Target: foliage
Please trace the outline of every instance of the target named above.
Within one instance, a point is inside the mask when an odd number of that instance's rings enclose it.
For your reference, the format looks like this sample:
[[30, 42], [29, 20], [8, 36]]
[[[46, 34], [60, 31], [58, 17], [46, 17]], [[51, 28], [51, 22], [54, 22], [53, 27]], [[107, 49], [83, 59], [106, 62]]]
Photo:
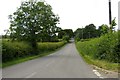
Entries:
[[96, 26], [94, 24], [90, 24], [86, 26], [85, 27], [83, 35], [85, 35], [83, 37], [85, 38], [83, 39], [93, 38], [97, 36], [96, 33]]
[[63, 30], [61, 30], [58, 34], [58, 38], [60, 39], [64, 38], [62, 37], [66, 35], [66, 32]]
[[75, 38], [78, 39], [78, 38], [82, 39], [86, 39], [98, 37], [98, 30], [97, 30], [95, 25], [93, 24], [88, 24], [90, 25], [86, 25], [85, 28], [78, 28], [74, 33]]
[[79, 28], [74, 32], [75, 40], [79, 41], [79, 39], [83, 39], [83, 29], [81, 28]]
[[101, 36], [97, 49], [97, 52], [95, 56], [96, 57], [100, 59], [105, 59], [111, 62], [118, 62], [118, 57], [117, 59], [118, 55], [115, 50], [117, 47], [116, 45], [118, 44], [118, 37], [117, 33], [109, 33], [103, 36]]
[[[31, 54], [32, 50], [32, 48], [29, 43], [21, 41], [17, 42], [19, 41], [16, 41], [12, 42], [7, 40], [3, 40], [2, 43], [2, 59], [3, 63], [6, 62], [13, 60], [16, 60], [17, 58], [21, 58], [29, 56], [32, 56], [36, 54]], [[40, 41], [38, 44], [37, 52], [38, 51], [37, 55], [40, 54], [44, 53], [42, 52], [47, 52], [55, 50], [58, 48], [62, 47], [65, 43], [66, 45], [66, 42], [46, 42], [42, 43]]]
[[67, 37], [68, 35], [70, 39], [71, 38], [73, 37], [73, 30], [71, 29], [66, 29], [64, 30], [66, 34]]
[[63, 36], [63, 40], [69, 42], [70, 39], [69, 36]]
[[120, 56], [120, 52], [119, 51], [120, 49], [118, 49], [118, 45], [120, 45], [120, 43], [118, 43], [118, 32], [114, 32], [116, 33], [109, 33], [100, 37], [101, 38], [90, 39], [92, 40], [81, 42], [77, 42], [76, 45], [79, 46], [79, 50], [80, 49], [83, 54], [84, 52], [84, 55], [87, 55], [92, 57], [93, 58], [101, 60], [105, 60], [111, 62], [118, 62], [118, 56]]
[[56, 25], [59, 20], [59, 17], [52, 12], [52, 7], [48, 4], [44, 2], [30, 1], [24, 1], [24, 3], [23, 1], [21, 5], [17, 10], [17, 11], [13, 13], [14, 14], [9, 16], [9, 17], [11, 21], [9, 22], [11, 22], [10, 33], [11, 31], [10, 35], [13, 40], [16, 39], [21, 41], [22, 40], [30, 42], [33, 48], [36, 49], [37, 47], [37, 41], [41, 40], [42, 41], [51, 41], [51, 38], [55, 37], [57, 32], [61, 29], [56, 26]]
[[105, 24], [101, 24], [103, 25], [99, 26], [98, 31], [99, 36], [103, 35], [109, 32], [109, 27]]
[[11, 60], [15, 59], [13, 58], [23, 57], [29, 55], [31, 55], [32, 47], [30, 47], [30, 45], [26, 42], [12, 42], [7, 40], [3, 40], [2, 43], [2, 61], [5, 62]]
[[116, 18], [115, 17], [112, 21], [111, 25], [110, 26], [110, 30], [113, 31], [113, 29], [116, 27], [113, 27], [117, 25], [115, 21]]
[[73, 30], [71, 29], [65, 29], [63, 30], [58, 33], [58, 36], [60, 39], [64, 37], [64, 36], [68, 36], [69, 38], [69, 39], [73, 37]]
[[93, 24], [86, 25], [85, 28], [78, 28], [74, 33], [75, 39], [86, 39], [100, 37], [102, 35], [104, 35], [110, 32], [113, 32], [114, 26], [116, 26], [117, 25], [115, 21], [115, 17], [112, 21], [112, 23], [109, 28], [108, 25], [104, 24], [101, 25], [101, 27], [100, 25], [98, 29], [95, 28], [97, 27]]
[[[76, 42], [80, 41], [80, 38], [79, 37], [75, 37], [75, 40]], [[81, 40], [83, 40], [81, 39]]]
[[59, 48], [65, 44], [65, 42], [42, 42], [44, 43], [39, 42], [38, 45], [38, 50], [41, 50], [38, 52], [42, 53], [40, 52], [48, 51], [52, 51], [58, 48]]

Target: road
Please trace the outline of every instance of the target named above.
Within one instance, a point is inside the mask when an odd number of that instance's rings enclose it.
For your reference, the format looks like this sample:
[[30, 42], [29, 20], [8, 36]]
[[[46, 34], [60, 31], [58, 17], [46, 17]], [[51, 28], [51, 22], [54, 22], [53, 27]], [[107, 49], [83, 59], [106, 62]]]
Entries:
[[92, 68], [86, 63], [84, 61], [81, 57], [76, 49], [75, 45], [74, 43], [70, 43], [68, 44], [61, 49], [57, 51], [50, 55], [40, 58], [39, 58], [32, 60], [28, 61], [15, 65], [8, 67], [3, 69], [2, 73], [2, 77], [5, 78], [98, 78], [98, 77], [94, 72]]

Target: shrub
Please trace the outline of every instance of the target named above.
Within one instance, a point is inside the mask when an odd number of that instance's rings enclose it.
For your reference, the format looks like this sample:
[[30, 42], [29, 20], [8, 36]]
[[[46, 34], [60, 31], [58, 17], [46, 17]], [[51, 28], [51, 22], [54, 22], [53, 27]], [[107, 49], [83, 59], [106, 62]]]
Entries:
[[65, 43], [66, 42], [42, 42], [44, 43], [39, 42], [38, 44], [38, 48], [39, 52], [50, 51], [52, 51], [63, 46]]
[[33, 48], [31, 47], [29, 43], [20, 41], [21, 42], [16, 41], [12, 42], [9, 40], [3, 40], [2, 43], [2, 61], [5, 62], [17, 59], [17, 58], [30, 56], [34, 55], [38, 55], [38, 54], [46, 51], [46, 52], [55, 50], [56, 49], [63, 46], [66, 42], [43, 42], [45, 43], [39, 42], [37, 46], [38, 46], [37, 50], [37, 54], [34, 53], [35, 54], [31, 54], [33, 53]]
[[30, 46], [27, 42], [16, 42], [18, 41], [13, 42], [4, 40], [2, 42], [2, 61], [5, 62], [9, 60], [13, 60], [14, 58], [23, 57], [27, 55], [30, 55], [32, 48]]
[[75, 36], [75, 40], [76, 42], [80, 41], [80, 38], [76, 37]]
[[96, 57], [99, 59], [103, 59], [107, 60], [111, 62], [117, 62], [117, 58], [118, 58], [117, 54], [115, 50], [117, 47], [116, 45], [118, 44], [118, 37], [117, 33], [109, 33], [101, 37], [97, 46], [97, 50]]
[[83, 55], [88, 55], [92, 57], [93, 58], [97, 59], [104, 60], [111, 62], [116, 62], [114, 63], [118, 62], [118, 56], [120, 56], [120, 50], [118, 46], [120, 45], [120, 41], [119, 43], [118, 39], [119, 41], [118, 36], [118, 32], [113, 32], [115, 33], [109, 33], [104, 35], [99, 38], [92, 39], [88, 41], [80, 42], [76, 43], [77, 46], [80, 51], [81, 52], [85, 54]]

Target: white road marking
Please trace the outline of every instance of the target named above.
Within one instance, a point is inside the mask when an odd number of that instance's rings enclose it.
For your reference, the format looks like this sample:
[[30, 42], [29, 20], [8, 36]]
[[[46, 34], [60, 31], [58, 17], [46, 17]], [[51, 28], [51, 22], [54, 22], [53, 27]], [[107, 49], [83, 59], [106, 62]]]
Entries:
[[93, 71], [99, 78], [103, 79], [103, 78], [100, 73], [96, 70], [93, 70]]
[[99, 77], [99, 78], [104, 79], [103, 77]]
[[93, 72], [96, 72], [98, 70], [93, 70]]
[[102, 75], [98, 72], [95, 72], [95, 74], [99, 77]]
[[24, 78], [30, 78], [36, 74], [38, 72], [34, 72], [26, 77]]

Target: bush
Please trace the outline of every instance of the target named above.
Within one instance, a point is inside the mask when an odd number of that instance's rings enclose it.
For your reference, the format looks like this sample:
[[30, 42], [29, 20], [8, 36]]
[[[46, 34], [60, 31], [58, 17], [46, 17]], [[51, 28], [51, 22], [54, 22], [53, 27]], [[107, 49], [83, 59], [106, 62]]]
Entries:
[[29, 47], [31, 46], [26, 42], [16, 42], [18, 41], [13, 42], [5, 40], [3, 40], [2, 43], [2, 61], [5, 62], [11, 60], [13, 60], [15, 58], [23, 57], [27, 55], [30, 55], [32, 48], [33, 47]]
[[65, 43], [66, 42], [45, 42], [41, 43], [42, 42], [38, 43], [38, 48], [39, 52], [50, 51], [52, 51], [63, 46]]
[[91, 57], [96, 59], [105, 60], [111, 62], [118, 62], [118, 56], [120, 56], [120, 49], [118, 47], [120, 44], [118, 40], [118, 32], [114, 32], [116, 33], [109, 33], [100, 37], [100, 38], [91, 39], [90, 41], [78, 42], [77, 45], [81, 52], [85, 54], [86, 55], [92, 56]]
[[48, 42], [40, 43], [42, 42], [38, 43], [37, 47], [38, 45], [37, 52], [39, 53], [35, 54], [32, 54], [33, 50], [29, 43], [25, 42], [17, 42], [19, 41], [12, 42], [9, 40], [3, 40], [2, 43], [2, 61], [5, 62], [17, 59], [17, 58], [30, 56], [35, 55], [39, 55], [37, 54], [47, 51], [45, 52], [52, 51], [63, 46], [66, 42]]
[[76, 37], [75, 36], [75, 40], [76, 42], [80, 41], [80, 38]]
[[116, 46], [118, 43], [118, 37], [117, 33], [112, 34], [114, 33], [109, 33], [101, 37], [98, 45], [97, 50], [96, 57], [100, 59], [105, 59], [111, 62], [117, 62], [118, 60], [117, 59], [118, 57], [116, 51], [115, 53]]

